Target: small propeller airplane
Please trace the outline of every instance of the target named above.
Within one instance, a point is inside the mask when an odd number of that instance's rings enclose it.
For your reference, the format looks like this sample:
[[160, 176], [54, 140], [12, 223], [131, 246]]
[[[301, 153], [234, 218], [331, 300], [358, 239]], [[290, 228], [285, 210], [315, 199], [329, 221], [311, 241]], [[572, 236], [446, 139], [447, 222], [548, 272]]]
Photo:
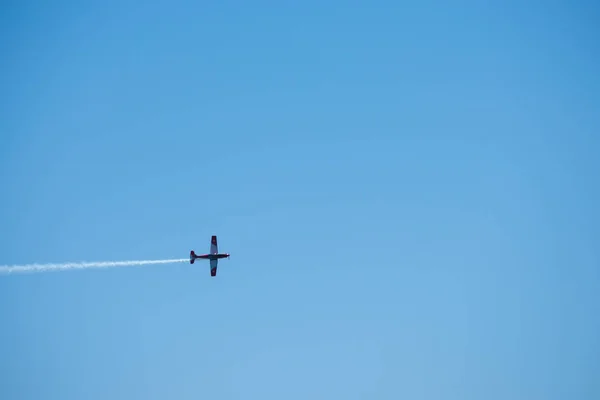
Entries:
[[212, 277], [215, 277], [217, 273], [218, 260], [224, 258], [229, 258], [231, 254], [225, 253], [218, 253], [217, 235], [213, 235], [211, 238], [210, 253], [208, 254], [196, 255], [193, 249], [190, 252], [190, 264], [194, 264], [195, 259], [206, 259], [210, 260], [210, 272]]

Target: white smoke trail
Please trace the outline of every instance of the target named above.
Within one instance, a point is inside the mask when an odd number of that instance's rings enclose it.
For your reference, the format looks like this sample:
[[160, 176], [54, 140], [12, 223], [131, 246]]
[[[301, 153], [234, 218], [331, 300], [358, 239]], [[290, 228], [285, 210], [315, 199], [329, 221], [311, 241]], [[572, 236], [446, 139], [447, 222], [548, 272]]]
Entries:
[[121, 267], [132, 266], [139, 266], [160, 264], [179, 263], [189, 261], [186, 257], [182, 259], [145, 260], [119, 261], [91, 262], [52, 263], [46, 264], [31, 264], [6, 266], [0, 266], [0, 274], [24, 273], [28, 273], [52, 271], [60, 271], [76, 269], [101, 268]]

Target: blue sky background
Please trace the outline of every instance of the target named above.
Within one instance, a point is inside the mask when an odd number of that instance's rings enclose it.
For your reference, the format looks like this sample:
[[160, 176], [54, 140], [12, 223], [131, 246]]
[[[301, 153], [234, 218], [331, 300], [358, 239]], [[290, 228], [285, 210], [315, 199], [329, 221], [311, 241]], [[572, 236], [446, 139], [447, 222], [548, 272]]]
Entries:
[[122, 260], [188, 257], [189, 250], [208, 251], [211, 234], [218, 234], [220, 249], [233, 255], [220, 263], [217, 278], [210, 278], [208, 263], [0, 276], [0, 399], [241, 399], [591, 399], [600, 397], [600, 178], [600, 56], [598, 43], [600, 7], [592, 1], [548, 2], [365, 2], [82, 2], [4, 2], [0, 16], [0, 106], [0, 264]]

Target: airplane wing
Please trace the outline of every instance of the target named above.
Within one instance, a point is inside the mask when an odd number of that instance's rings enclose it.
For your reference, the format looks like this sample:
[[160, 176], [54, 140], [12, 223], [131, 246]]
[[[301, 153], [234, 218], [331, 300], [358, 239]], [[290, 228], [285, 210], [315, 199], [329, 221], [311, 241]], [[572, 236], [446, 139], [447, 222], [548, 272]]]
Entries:
[[210, 262], [210, 269], [211, 275], [212, 277], [216, 276], [217, 272], [218, 259], [211, 259]]
[[218, 253], [217, 236], [215, 235], [213, 235], [211, 239], [210, 253], [212, 254], [216, 254]]

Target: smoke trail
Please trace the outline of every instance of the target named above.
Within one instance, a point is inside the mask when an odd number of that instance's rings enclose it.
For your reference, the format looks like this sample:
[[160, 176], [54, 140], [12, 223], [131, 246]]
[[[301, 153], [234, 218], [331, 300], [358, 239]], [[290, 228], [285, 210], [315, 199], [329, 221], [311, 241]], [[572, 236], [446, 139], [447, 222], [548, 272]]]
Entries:
[[76, 269], [101, 268], [121, 267], [132, 266], [139, 266], [161, 264], [177, 263], [189, 261], [190, 260], [185, 258], [183, 259], [144, 260], [120, 261], [90, 262], [53, 263], [47, 264], [31, 264], [7, 266], [0, 266], [0, 274], [23, 273], [28, 273], [52, 271], [60, 271]]

